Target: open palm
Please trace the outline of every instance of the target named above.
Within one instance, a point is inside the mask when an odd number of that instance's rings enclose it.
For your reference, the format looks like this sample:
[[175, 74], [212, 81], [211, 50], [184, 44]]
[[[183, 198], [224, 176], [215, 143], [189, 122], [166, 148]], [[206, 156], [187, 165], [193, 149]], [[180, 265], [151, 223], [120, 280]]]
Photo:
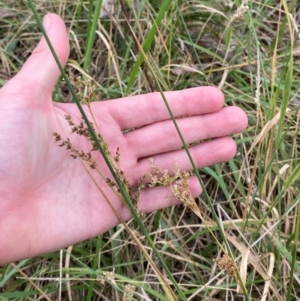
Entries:
[[[20, 72], [0, 90], [0, 223], [0, 264], [56, 250], [91, 237], [101, 234], [117, 224], [118, 220], [79, 161], [70, 157], [70, 152], [54, 143], [53, 132], [57, 132], [64, 138], [70, 137], [70, 128], [64, 116], [69, 114], [74, 121], [80, 122], [80, 114], [75, 104], [64, 104], [52, 103], [51, 96], [52, 90], [59, 75], [59, 71], [43, 38]], [[180, 140], [159, 92], [111, 101], [93, 103], [92, 108], [97, 124], [112, 153], [119, 147], [121, 155], [120, 164], [131, 184], [137, 183], [144, 172], [149, 171], [148, 157], [154, 158], [156, 164], [165, 169], [172, 170], [172, 163], [177, 162], [180, 169], [190, 170], [191, 166], [186, 154], [181, 148]], [[190, 149], [197, 166], [201, 167], [230, 160], [237, 150], [234, 141], [227, 136], [241, 131], [247, 126], [247, 119], [243, 111], [236, 107], [223, 108], [223, 95], [218, 89], [210, 87], [203, 87], [165, 93], [175, 117], [188, 116], [177, 120], [186, 142], [190, 143], [211, 138], [215, 139], [194, 146]], [[47, 32], [62, 63], [66, 63], [69, 52], [68, 38], [63, 21], [56, 15], [50, 14], [46, 16], [50, 24]], [[162, 187], [143, 189], [138, 205], [138, 209], [148, 212], [176, 204], [176, 200], [164, 198], [171, 193]], [[96, 179], [123, 219], [130, 219], [130, 214], [102, 179]], [[72, 134], [70, 138], [76, 149], [87, 151], [90, 147], [86, 141]], [[189, 188], [195, 197], [201, 193], [201, 188], [197, 180], [192, 177]], [[96, 153], [97, 166], [108, 177], [108, 170], [100, 155]], [[124, 129], [138, 128], [126, 133]]]

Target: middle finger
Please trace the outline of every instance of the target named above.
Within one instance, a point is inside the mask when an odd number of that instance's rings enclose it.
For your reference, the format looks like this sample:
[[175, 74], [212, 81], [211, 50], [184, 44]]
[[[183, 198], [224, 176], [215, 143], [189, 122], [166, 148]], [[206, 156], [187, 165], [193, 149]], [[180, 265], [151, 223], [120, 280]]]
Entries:
[[[181, 118], [176, 120], [177, 123], [186, 143], [188, 144], [203, 140], [231, 135], [239, 132], [245, 128], [245, 115], [243, 111], [237, 107], [227, 107], [229, 108], [224, 108], [217, 112], [205, 115], [201, 115]], [[175, 150], [182, 147], [182, 143], [173, 123], [172, 120], [167, 120], [152, 124], [125, 134], [124, 135], [130, 148], [131, 147], [136, 154], [137, 159]]]

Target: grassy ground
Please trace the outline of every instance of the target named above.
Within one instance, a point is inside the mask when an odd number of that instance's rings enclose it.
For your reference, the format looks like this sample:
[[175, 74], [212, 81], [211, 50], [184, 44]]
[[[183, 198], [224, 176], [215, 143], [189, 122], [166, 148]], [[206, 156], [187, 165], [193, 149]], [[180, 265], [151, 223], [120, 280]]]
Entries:
[[[300, 248], [299, 244], [300, 206], [299, 196], [300, 156], [299, 71], [299, 35], [300, 11], [297, 15], [297, 1], [244, 1], [245, 7], [240, 1], [202, 0], [163, 1], [141, 0], [139, 7], [126, 0], [124, 6], [132, 28], [147, 55], [147, 60], [155, 71], [156, 79], [151, 73], [148, 64], [136, 65], [137, 48], [119, 5], [114, 15], [98, 21], [95, 25], [98, 32], [93, 36], [92, 15], [97, 16], [97, 7], [86, 1], [67, 1], [35, 1], [40, 16], [50, 11], [61, 14], [70, 32], [71, 54], [66, 70], [71, 75], [88, 74], [97, 84], [97, 96], [103, 100], [151, 91], [157, 79], [167, 91], [206, 85], [220, 86], [226, 97], [226, 105], [238, 105], [246, 111], [249, 119], [249, 127], [245, 132], [235, 137], [238, 145], [238, 153], [232, 161], [200, 170], [208, 195], [197, 199], [204, 220], [200, 220], [188, 207], [180, 206], [147, 215], [144, 222], [156, 246], [183, 293], [184, 297], [177, 295], [179, 300], [300, 300]], [[0, 300], [170, 300], [154, 271], [142, 252], [121, 225], [100, 236], [58, 252], [0, 267]], [[40, 37], [35, 20], [25, 1], [0, 1], [0, 85], [4, 83], [18, 71]], [[227, 274], [215, 260], [224, 254], [224, 249], [234, 260], [240, 276], [236, 279]], [[70, 101], [70, 96], [62, 84], [58, 84], [53, 96], [55, 101]], [[164, 275], [161, 263], [148, 246], [144, 236], [140, 235], [139, 239]], [[221, 224], [216, 223], [209, 206], [210, 201]], [[139, 227], [132, 221], [127, 224], [139, 234]], [[244, 284], [244, 293], [239, 284], [241, 280]]]

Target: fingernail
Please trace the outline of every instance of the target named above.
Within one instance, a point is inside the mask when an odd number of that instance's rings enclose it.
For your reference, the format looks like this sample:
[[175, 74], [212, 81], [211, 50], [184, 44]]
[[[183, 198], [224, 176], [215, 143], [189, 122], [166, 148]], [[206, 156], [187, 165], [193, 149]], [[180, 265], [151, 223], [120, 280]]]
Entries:
[[46, 15], [45, 17], [44, 15], [43, 22], [43, 26], [46, 31], [50, 28], [51, 21], [50, 17]]

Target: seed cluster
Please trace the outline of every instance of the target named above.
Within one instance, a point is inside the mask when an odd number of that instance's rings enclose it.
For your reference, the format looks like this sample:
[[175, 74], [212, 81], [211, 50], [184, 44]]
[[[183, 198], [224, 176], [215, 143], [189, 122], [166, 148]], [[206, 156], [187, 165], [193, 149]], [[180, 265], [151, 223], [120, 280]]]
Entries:
[[[59, 146], [64, 147], [72, 153], [69, 155], [75, 159], [79, 158], [83, 161], [87, 162], [90, 167], [90, 168], [95, 169], [96, 167], [96, 162], [93, 158], [91, 152], [97, 150], [97, 147], [94, 142], [88, 130], [85, 126], [82, 120], [79, 125], [76, 125], [73, 121], [69, 115], [65, 115], [65, 119], [67, 120], [69, 125], [71, 129], [71, 134], [76, 133], [77, 135], [86, 137], [91, 143], [92, 147], [91, 148], [88, 152], [84, 152], [83, 150], [78, 150], [74, 148], [69, 138], [65, 140], [62, 139], [61, 135], [55, 132], [53, 134], [55, 138], [55, 142], [60, 142]], [[98, 137], [99, 141], [103, 140], [100, 134]]]
[[232, 258], [227, 254], [222, 254], [224, 255], [220, 258], [214, 259], [214, 260], [219, 268], [225, 272], [228, 275], [232, 277], [236, 280], [238, 280], [237, 268]]
[[122, 301], [128, 301], [132, 300], [134, 293], [136, 289], [136, 287], [134, 285], [128, 284], [125, 287], [123, 297], [122, 296]]
[[95, 94], [96, 87], [97, 86], [93, 85], [92, 81], [88, 79], [87, 80], [83, 80], [80, 76], [76, 77], [71, 76], [69, 79], [71, 83], [76, 90], [76, 94], [81, 103], [89, 106], [90, 102], [94, 101], [96, 98], [96, 92]]
[[[97, 145], [90, 133], [90, 132], [82, 120], [78, 125], [73, 121], [70, 115], [65, 115], [65, 119], [66, 119], [71, 129], [71, 134], [76, 134], [84, 137], [89, 141], [91, 145], [91, 149], [85, 153], [83, 150], [77, 150], [72, 144], [69, 138], [63, 140], [60, 134], [54, 132], [55, 142], [60, 142], [59, 146], [64, 147], [71, 152], [70, 155], [72, 158], [76, 159], [78, 158], [84, 162], [86, 162], [91, 169], [95, 169], [105, 180], [108, 185], [116, 192], [120, 194], [120, 191], [116, 184], [112, 179], [104, 177], [101, 172], [98, 168], [95, 160], [92, 155], [92, 152], [98, 151]], [[138, 201], [140, 194], [142, 188], [140, 184], [133, 186], [130, 185], [123, 171], [120, 166], [120, 150], [118, 147], [114, 156], [112, 156], [110, 152], [107, 144], [104, 140], [102, 135], [98, 132], [97, 137], [98, 141], [101, 145], [115, 172], [117, 176], [124, 186], [132, 201], [134, 206], [137, 206]], [[94, 125], [91, 123], [92, 127], [95, 133]]]
[[115, 279], [115, 271], [113, 270], [114, 271], [104, 272], [103, 275], [105, 277], [101, 277], [99, 280], [100, 284], [104, 285], [106, 281], [112, 282], [112, 283], [116, 284]]
[[173, 165], [173, 172], [174, 176], [170, 176], [169, 170], [163, 170], [155, 164], [153, 158], [149, 158], [149, 164], [152, 169], [150, 173], [145, 173], [142, 180], [148, 179], [149, 181], [148, 187], [160, 186], [164, 186], [170, 188], [172, 194], [167, 198], [174, 198], [180, 201], [185, 205], [191, 209], [202, 219], [202, 216], [199, 208], [195, 201], [193, 196], [189, 188], [189, 181], [191, 174], [185, 171], [181, 172], [176, 162]]

